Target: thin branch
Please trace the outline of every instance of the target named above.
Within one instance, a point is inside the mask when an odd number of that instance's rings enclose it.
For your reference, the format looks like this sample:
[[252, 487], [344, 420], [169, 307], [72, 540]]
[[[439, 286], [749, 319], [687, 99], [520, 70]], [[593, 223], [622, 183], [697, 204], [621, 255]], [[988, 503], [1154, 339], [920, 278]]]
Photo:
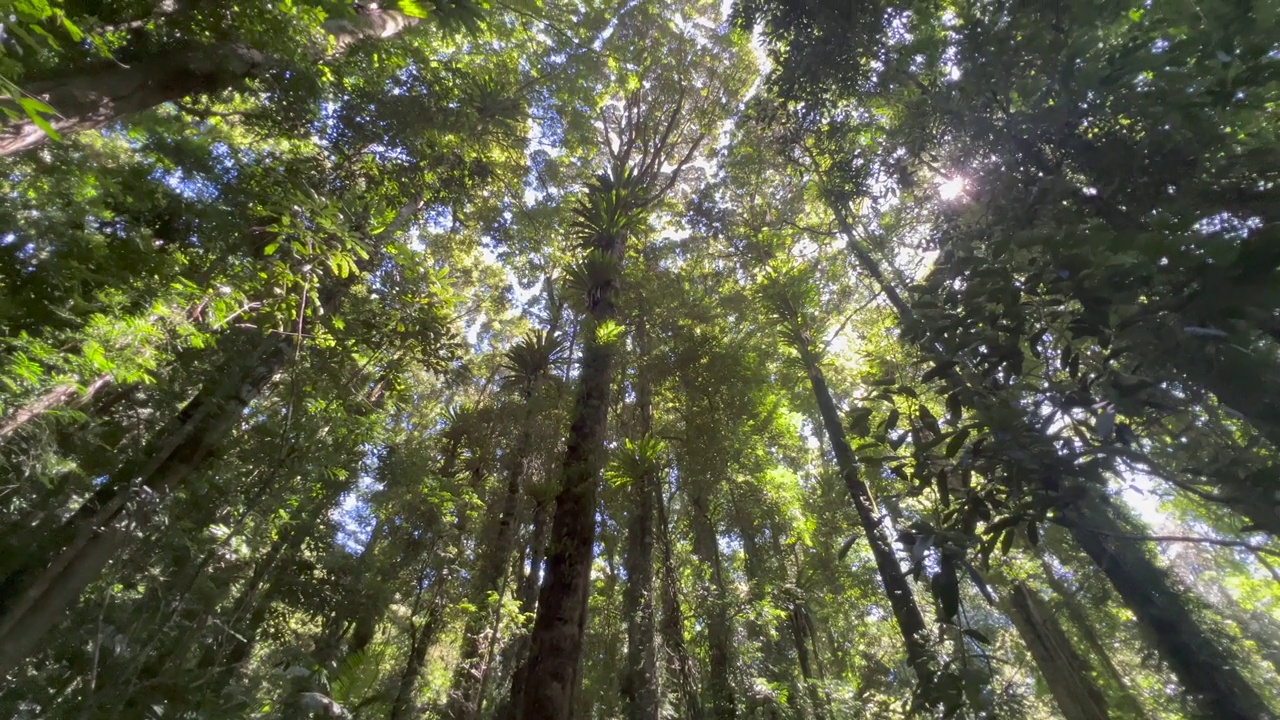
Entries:
[[1100, 535], [1118, 538], [1148, 542], [1165, 543], [1191, 543], [1204, 544], [1235, 549], [1241, 549], [1249, 551], [1255, 554], [1265, 554], [1280, 557], [1280, 550], [1277, 550], [1245, 541], [1195, 536], [1161, 535], [1138, 535], [1106, 532], [1092, 527], [1086, 527], [1085, 529]]
[[1272, 564], [1267, 560], [1263, 554], [1255, 552], [1253, 555], [1256, 561], [1266, 569], [1277, 583], [1280, 583], [1280, 571]]

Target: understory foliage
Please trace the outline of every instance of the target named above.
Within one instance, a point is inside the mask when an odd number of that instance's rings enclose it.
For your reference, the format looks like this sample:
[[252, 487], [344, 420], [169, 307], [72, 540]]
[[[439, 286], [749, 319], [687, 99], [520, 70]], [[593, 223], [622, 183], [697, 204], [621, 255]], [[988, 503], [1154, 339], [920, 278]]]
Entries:
[[1276, 0], [1157, 3], [1130, 0], [962, 1], [450, 0], [375, 3], [13, 0], [0, 12], [0, 428], [0, 716], [16, 718], [511, 720], [801, 720], [1048, 717], [1064, 720], [1275, 719], [1280, 711], [1280, 40]]

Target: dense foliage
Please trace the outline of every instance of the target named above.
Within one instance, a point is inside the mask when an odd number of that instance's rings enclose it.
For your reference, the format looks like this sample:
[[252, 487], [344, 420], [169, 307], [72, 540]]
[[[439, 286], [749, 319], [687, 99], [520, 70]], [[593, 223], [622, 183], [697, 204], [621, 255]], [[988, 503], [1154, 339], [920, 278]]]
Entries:
[[565, 0], [344, 2], [0, 0], [0, 715], [17, 718], [241, 718], [827, 720], [858, 718], [1266, 719], [1280, 712], [1280, 42], [1278, 2], [760, 0]]

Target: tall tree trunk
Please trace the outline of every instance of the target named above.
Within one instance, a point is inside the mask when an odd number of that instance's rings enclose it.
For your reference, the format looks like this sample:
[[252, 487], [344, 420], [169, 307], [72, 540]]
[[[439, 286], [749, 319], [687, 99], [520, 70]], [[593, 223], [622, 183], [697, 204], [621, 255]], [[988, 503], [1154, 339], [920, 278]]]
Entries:
[[[806, 605], [801, 602], [794, 602], [788, 614], [788, 622], [794, 644], [802, 680], [805, 687], [815, 720], [824, 720], [826, 704], [818, 683], [820, 678], [814, 667], [816, 658], [811, 658], [810, 650], [814, 641], [812, 620]], [[816, 647], [813, 652], [816, 656]]]
[[[537, 501], [531, 516], [530, 524], [531, 528], [528, 546], [528, 558], [529, 570], [523, 580], [520, 593], [520, 611], [525, 616], [536, 611], [548, 531], [548, 515], [550, 507], [546, 502]], [[507, 653], [508, 663], [515, 665], [508, 701], [495, 715], [504, 720], [514, 720], [522, 705], [529, 648], [529, 636], [523, 636], [516, 642], [510, 644]]]
[[1043, 571], [1042, 577], [1057, 597], [1057, 605], [1065, 610], [1067, 618], [1104, 672], [1106, 677], [1104, 684], [1115, 687], [1115, 704], [1123, 717], [1145, 720], [1149, 717], [1142, 703], [1133, 692], [1127, 680], [1113, 661], [1111, 649], [1106, 646], [1096, 632], [1093, 623], [1087, 616], [1074, 595], [1062, 580], [1058, 578], [1044, 553], [1037, 551]]
[[[660, 711], [654, 595], [654, 545], [653, 510], [657, 481], [654, 468], [647, 468], [641, 477], [632, 479], [629, 493], [631, 497], [625, 564], [626, 583], [623, 596], [623, 614], [627, 622], [627, 658], [621, 685], [627, 720], [657, 720]], [[652, 431], [652, 392], [644, 363], [648, 353], [647, 323], [643, 315], [635, 323], [635, 340], [640, 360], [635, 389], [638, 420], [635, 429], [636, 436], [641, 440], [647, 439]]]
[[1105, 698], [1091, 677], [1089, 665], [1073, 646], [1057, 620], [1038, 597], [1023, 582], [1012, 583], [1009, 595], [1004, 604], [1006, 611], [1029, 650], [1054, 699], [1066, 720], [1109, 720], [1110, 716]]
[[[24, 94], [44, 102], [57, 112], [46, 120], [62, 136], [99, 128], [115, 120], [194, 95], [212, 93], [237, 87], [280, 63], [267, 54], [240, 44], [223, 43], [209, 46], [192, 46], [122, 64], [117, 62], [105, 63], [63, 78], [36, 83], [24, 89]], [[333, 20], [325, 23], [324, 30], [331, 40], [334, 52], [341, 52], [362, 39], [392, 37], [418, 21], [395, 11], [382, 10], [350, 20]], [[0, 156], [14, 154], [43, 144], [49, 136], [25, 115], [10, 119], [0, 114]], [[312, 51], [318, 61], [330, 51], [328, 46]]]
[[1149, 639], [1178, 678], [1188, 695], [1208, 717], [1230, 720], [1254, 720], [1275, 716], [1268, 705], [1239, 671], [1231, 655], [1192, 612], [1182, 591], [1174, 587], [1166, 573], [1151, 560], [1142, 544], [1130, 538], [1134, 533], [1117, 519], [1118, 512], [1106, 497], [1091, 496], [1061, 508], [1060, 520], [1080, 546], [1109, 579], [1112, 585], [1143, 627]]
[[707, 605], [704, 615], [707, 627], [709, 665], [708, 688], [712, 717], [716, 720], [731, 720], [736, 717], [737, 708], [731, 678], [734, 656], [732, 650], [732, 628], [728, 613], [728, 594], [725, 584], [716, 528], [711, 518], [707, 499], [699, 493], [691, 497], [691, 523], [693, 527], [693, 554], [711, 573], [706, 587]]
[[475, 584], [470, 601], [475, 609], [470, 612], [464, 627], [460, 658], [453, 680], [453, 686], [446, 709], [446, 716], [455, 720], [473, 720], [479, 712], [489, 671], [489, 660], [496, 638], [484, 634], [494, 623], [496, 608], [490, 606], [490, 597], [495, 595], [500, 599], [505, 590], [516, 536], [516, 522], [523, 482], [532, 445], [532, 399], [534, 387], [530, 386], [523, 396], [524, 416], [520, 432], [508, 462], [507, 479], [500, 511], [483, 547]]
[[[1232, 658], [1204, 628], [1185, 603], [1185, 595], [1172, 586], [1165, 572], [1149, 558], [1143, 546], [1126, 536], [1134, 535], [1121, 519], [1121, 513], [1107, 497], [1097, 495], [1096, 488], [1106, 486], [1105, 476], [1081, 479], [1090, 495], [1059, 508], [1059, 522], [1107, 577], [1185, 689], [1207, 717], [1235, 720], [1275, 717], [1269, 707], [1236, 668]], [[920, 338], [919, 346], [924, 354], [941, 362], [955, 362], [927, 339], [927, 328], [922, 324], [867, 250], [862, 246], [838, 203], [830, 205], [859, 265], [879, 284], [908, 334]], [[1023, 420], [1024, 436], [1035, 439], [1039, 447], [1031, 448], [1031, 456], [1043, 455], [1051, 466], [1059, 457], [1056, 445], [1037, 428]], [[1054, 494], [1079, 471], [1069, 466], [1050, 471], [1042, 479], [1046, 491]], [[974, 402], [982, 399], [984, 391], [973, 388], [954, 370], [942, 376], [954, 391], [964, 391]], [[831, 404], [830, 421], [824, 408], [824, 421], [839, 429], [839, 418]]]
[[[590, 323], [585, 332], [578, 391], [562, 469], [562, 485], [556, 500], [545, 571], [532, 632], [521, 707], [517, 710], [519, 720], [568, 720], [572, 715], [587, 615], [591, 568], [596, 530], [595, 521], [598, 487], [605, 459], [604, 444], [611, 393], [616, 338], [601, 338], [597, 331], [615, 318], [616, 280], [607, 272], [588, 292]], [[595, 245], [620, 268], [622, 262], [625, 235], [595, 237]]]
[[931, 698], [935, 676], [934, 658], [930, 648], [928, 630], [922, 613], [885, 530], [870, 489], [859, 475], [859, 465], [848, 442], [840, 417], [808, 337], [797, 326], [793, 329], [794, 341], [800, 353], [819, 408], [825, 430], [833, 449], [838, 467], [851, 497], [861, 525], [867, 536], [880, 577], [904, 642], [908, 663], [915, 673], [926, 698]]
[[410, 625], [410, 644], [405, 666], [398, 681], [388, 720], [410, 720], [416, 716], [414, 699], [427, 654], [443, 619], [448, 597], [446, 589], [449, 579], [447, 572], [442, 572], [437, 576], [430, 606], [422, 608], [422, 587], [426, 581], [425, 573], [419, 580]]
[[54, 626], [87, 585], [99, 576], [110, 559], [123, 548], [131, 522], [129, 506], [137, 495], [158, 495], [199, 467], [241, 420], [244, 409], [257, 397], [285, 363], [292, 340], [268, 336], [248, 363], [235, 365], [221, 377], [212, 380], [155, 437], [137, 461], [125, 465], [103, 487], [37, 549], [25, 564], [8, 572], [0, 586], [0, 676], [8, 672], [33, 650], [40, 638]]
[[703, 712], [696, 686], [693, 662], [684, 640], [684, 620], [679, 595], [678, 575], [673, 557], [670, 526], [666, 503], [660, 488], [655, 488], [655, 504], [658, 514], [658, 526], [662, 569], [661, 587], [663, 607], [659, 629], [671, 674], [675, 677], [677, 690], [683, 703], [685, 720], [702, 720]]

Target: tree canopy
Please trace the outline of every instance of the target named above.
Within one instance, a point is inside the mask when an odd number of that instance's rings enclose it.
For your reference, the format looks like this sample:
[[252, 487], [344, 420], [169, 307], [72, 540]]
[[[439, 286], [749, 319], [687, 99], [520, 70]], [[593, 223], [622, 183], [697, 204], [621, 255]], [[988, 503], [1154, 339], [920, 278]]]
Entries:
[[0, 658], [0, 714], [18, 719], [801, 720], [1048, 717], [1063, 720], [1273, 720], [1280, 716], [1280, 2], [786, 0], [434, 0], [428, 1], [0, 0]]

